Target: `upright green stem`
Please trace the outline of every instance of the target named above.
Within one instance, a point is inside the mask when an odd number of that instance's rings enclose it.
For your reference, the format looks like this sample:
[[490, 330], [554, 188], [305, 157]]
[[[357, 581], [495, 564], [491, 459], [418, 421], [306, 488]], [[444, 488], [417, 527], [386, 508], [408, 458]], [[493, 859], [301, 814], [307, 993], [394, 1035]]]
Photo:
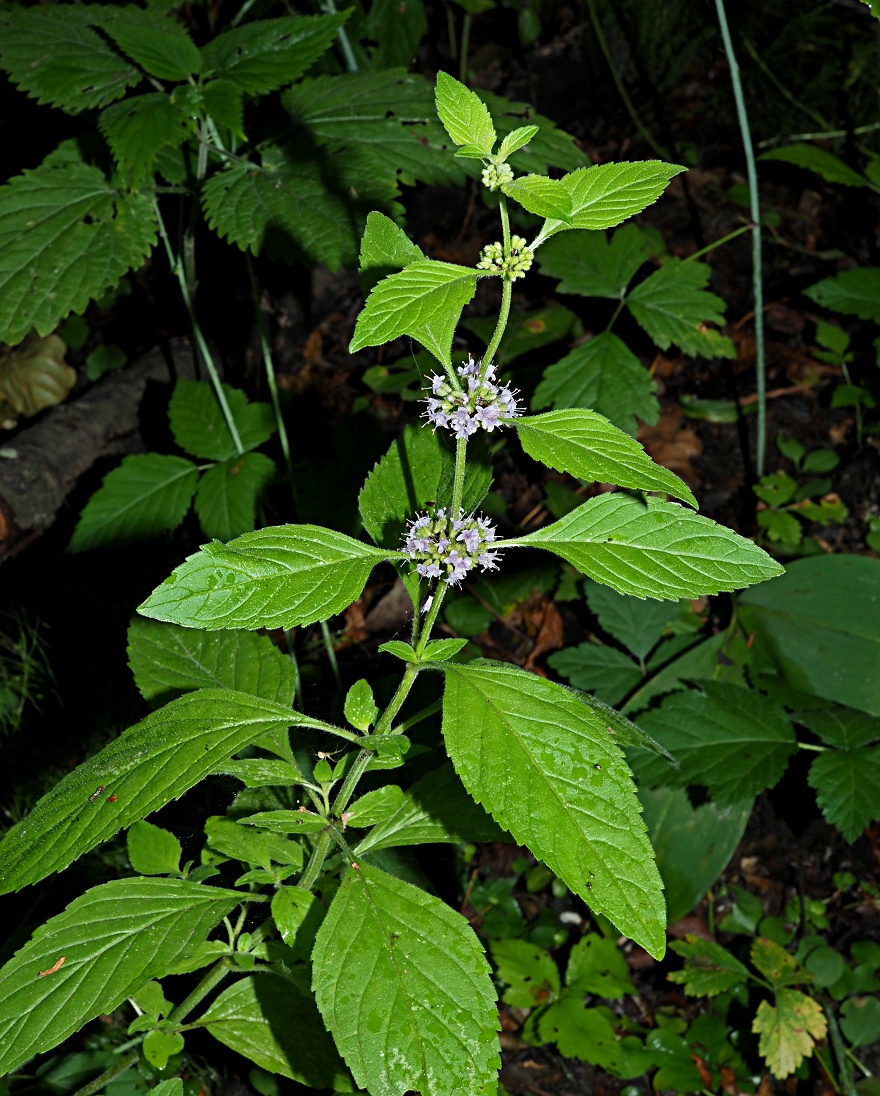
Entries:
[[467, 83], [468, 73], [468, 64], [469, 44], [472, 16], [470, 12], [465, 12], [463, 21], [460, 56], [460, 83]]
[[765, 362], [760, 208], [755, 158], [738, 65], [735, 54], [726, 15], [724, 0], [714, 0], [730, 71], [742, 142], [745, 155], [750, 196], [750, 211], [752, 223], [753, 263], [753, 296], [754, 300], [757, 386], [757, 427], [756, 460], [757, 477], [761, 477], [764, 472], [766, 436], [766, 373]]
[[250, 254], [245, 252], [246, 262], [257, 321], [262, 355], [280, 442], [288, 475], [292, 470], [292, 466], [288, 436], [281, 409], [276, 376], [266, 333], [265, 322], [260, 304], [260, 297]]
[[744, 225], [707, 245], [703, 248], [687, 256], [683, 261], [685, 263], [695, 260], [738, 237], [746, 232], [751, 230], [753, 226], [749, 223]]
[[[350, 73], [354, 73], [358, 71], [359, 67], [346, 31], [344, 27], [340, 27], [337, 32], [337, 36], [345, 61], [347, 69]], [[324, 11], [329, 14], [333, 14], [337, 12], [337, 8], [335, 0], [324, 0], [322, 6]]]
[[436, 621], [448, 587], [444, 582], [438, 585], [434, 594], [430, 609], [427, 614], [422, 630], [420, 639], [416, 647], [417, 654], [421, 655], [424, 651], [430, 639], [432, 629]]
[[458, 512], [462, 505], [466, 466], [467, 438], [459, 438], [456, 442], [456, 451], [454, 475], [452, 502], [451, 508], [454, 521], [457, 517]]
[[140, 1049], [134, 1049], [120, 1059], [112, 1066], [98, 1077], [76, 1091], [72, 1096], [92, 1096], [97, 1093], [136, 1063], [140, 1057]]
[[509, 278], [504, 277], [502, 287], [502, 302], [496, 327], [483, 359], [481, 374], [484, 378], [503, 336], [509, 317], [512, 295], [512, 283]]
[[445, 5], [446, 11], [447, 31], [449, 42], [450, 55], [453, 61], [457, 59], [457, 52], [456, 33], [454, 13], [448, 1]]
[[329, 629], [328, 621], [324, 620], [320, 622], [320, 626], [325, 647], [331, 666], [337, 688], [342, 689], [341, 677], [335, 651]]
[[233, 964], [231, 959], [224, 957], [205, 975], [183, 1002], [174, 1009], [168, 1019], [177, 1024], [183, 1022], [189, 1014], [223, 979], [232, 968]]
[[318, 836], [308, 864], [298, 884], [301, 889], [310, 890], [319, 876], [331, 844], [332, 838], [328, 831], [322, 831]]
[[160, 233], [171, 267], [177, 278], [182, 296], [188, 312], [196, 345], [208, 371], [220, 408], [238, 454], [242, 455], [244, 450], [236, 424], [230, 408], [211, 354], [204, 337], [196, 315], [189, 284], [181, 257], [174, 254], [158, 204], [154, 197], [154, 208]]
[[300, 670], [295, 650], [293, 633], [293, 629], [285, 629], [284, 632], [289, 657], [294, 667], [296, 676], [295, 681], [295, 696], [297, 706], [300, 712], [304, 712], [303, 703], [303, 696]]

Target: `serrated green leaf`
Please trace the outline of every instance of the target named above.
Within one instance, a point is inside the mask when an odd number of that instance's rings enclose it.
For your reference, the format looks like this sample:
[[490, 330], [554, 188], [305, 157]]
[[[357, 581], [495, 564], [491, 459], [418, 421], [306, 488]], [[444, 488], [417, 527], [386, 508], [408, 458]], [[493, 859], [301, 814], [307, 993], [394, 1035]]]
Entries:
[[609, 241], [605, 232], [584, 231], [573, 234], [562, 234], [549, 240], [540, 250], [538, 259], [541, 272], [561, 280], [556, 291], [619, 300], [624, 296], [630, 281], [650, 256], [650, 250], [644, 234], [637, 225], [629, 224], [617, 229]]
[[277, 649], [268, 638], [245, 631], [207, 632], [134, 616], [128, 630], [128, 663], [141, 695], [155, 707], [199, 688], [225, 688], [258, 696], [281, 705], [293, 707], [296, 673], [292, 661]]
[[332, 1038], [326, 1030], [308, 988], [308, 982], [297, 969], [296, 977], [286, 978], [270, 972], [241, 978], [222, 992], [199, 1020], [216, 1039], [268, 1071], [316, 1088], [331, 1088], [341, 1092], [353, 1091], [351, 1079], [333, 1044]]
[[705, 291], [712, 270], [707, 264], [671, 259], [631, 291], [627, 299], [627, 306], [636, 320], [659, 347], [665, 350], [673, 343], [690, 355], [711, 358], [723, 357], [736, 358], [736, 351], [731, 340], [705, 325], [725, 323], [724, 303], [720, 297]]
[[84, 312], [89, 302], [117, 285], [125, 272], [142, 265], [156, 241], [156, 223], [151, 198], [144, 194], [127, 194], [112, 187], [99, 169], [77, 161], [64, 146], [38, 167], [13, 178], [0, 189], [0, 341], [19, 344], [32, 327], [47, 336], [69, 312]]
[[231, 628], [287, 628], [328, 618], [343, 610], [359, 596], [373, 567], [388, 554], [334, 531], [310, 525], [283, 525], [245, 534], [226, 545], [208, 544], [181, 564], [138, 609], [142, 615], [207, 630]]
[[99, 23], [121, 49], [148, 73], [163, 80], [180, 82], [201, 71], [201, 58], [198, 50], [183, 25], [169, 14], [162, 14], [154, 10], [140, 10], [133, 5], [124, 7], [103, 7]]
[[657, 386], [639, 360], [617, 336], [610, 332], [604, 332], [578, 346], [558, 362], [546, 369], [532, 401], [535, 408], [550, 406], [557, 408], [581, 407], [594, 409], [631, 435], [636, 434], [636, 417], [653, 424], [659, 419], [659, 404], [654, 394]]
[[838, 157], [814, 145], [801, 142], [797, 142], [765, 152], [758, 159], [764, 161], [776, 161], [785, 162], [814, 172], [826, 181], [852, 187], [864, 187], [869, 185], [866, 178], [851, 168]]
[[781, 1079], [787, 1077], [797, 1069], [805, 1058], [812, 1055], [816, 1041], [824, 1039], [827, 1033], [827, 1023], [819, 1003], [801, 992], [790, 989], [783, 989], [777, 994], [775, 1007], [765, 1000], [760, 1003], [751, 1029], [755, 1033], [760, 1034], [759, 1049], [773, 1075]]
[[251, 452], [215, 465], [201, 476], [195, 498], [195, 510], [205, 535], [225, 542], [254, 529], [257, 503], [267, 487], [277, 475], [277, 469], [273, 461], [264, 454]]
[[842, 750], [830, 750], [817, 756], [810, 767], [808, 781], [815, 790], [818, 804], [826, 820], [837, 827], [848, 842], [853, 843], [862, 832], [880, 813], [880, 746]]
[[0, 63], [16, 86], [39, 102], [61, 108], [71, 114], [105, 106], [124, 95], [126, 89], [141, 81], [141, 73], [119, 55], [102, 36], [93, 29], [107, 9], [101, 5], [80, 5], [66, 4], [10, 9], [0, 14]]
[[0, 845], [0, 893], [11, 892], [63, 869], [75, 859], [195, 785], [219, 763], [270, 732], [283, 732], [298, 719], [294, 713], [272, 702], [230, 690], [200, 690], [180, 698], [142, 720], [59, 781], [36, 805], [26, 818], [8, 830]]
[[[180, 378], [176, 382], [169, 406], [169, 424], [175, 440], [180, 447], [193, 456], [209, 460], [226, 461], [239, 456], [211, 383], [204, 381], [197, 381]], [[277, 428], [270, 403], [250, 402], [241, 390], [223, 383], [223, 389], [245, 451], [254, 449], [269, 439]]]
[[569, 958], [565, 980], [572, 993], [580, 995], [591, 993], [607, 999], [619, 998], [635, 992], [628, 964], [613, 939], [601, 936], [594, 932], [585, 935], [574, 945]]
[[515, 152], [529, 143], [539, 132], [539, 127], [535, 125], [519, 126], [505, 135], [498, 152], [498, 161], [503, 163]]
[[366, 793], [354, 801], [346, 811], [344, 817], [346, 825], [363, 829], [386, 821], [399, 811], [404, 804], [404, 794], [398, 785], [385, 785], [380, 788]]
[[626, 647], [640, 660], [644, 660], [661, 638], [667, 627], [678, 615], [678, 605], [674, 603], [656, 603], [618, 594], [608, 587], [596, 584], [587, 583], [585, 593], [590, 608], [596, 615], [602, 628]]
[[829, 707], [798, 713], [793, 716], [796, 721], [816, 733], [825, 743], [842, 750], [853, 750], [880, 739], [880, 718], [867, 712], [834, 705]]
[[262, 164], [235, 162], [209, 179], [202, 192], [203, 208], [208, 225], [223, 238], [256, 256], [266, 249], [272, 258], [300, 254], [311, 264], [321, 262], [333, 270], [354, 260], [356, 241], [349, 208], [341, 195], [327, 186], [321, 164], [314, 156], [301, 156], [300, 151], [288, 153], [269, 145], [261, 147]]
[[612, 647], [587, 642], [551, 654], [547, 660], [552, 669], [568, 680], [573, 687], [592, 693], [599, 699], [611, 705], [619, 704], [634, 688], [642, 682], [643, 676], [638, 666], [626, 654]]
[[750, 951], [751, 962], [762, 975], [775, 987], [810, 981], [808, 973], [799, 968], [797, 960], [780, 944], [773, 940], [763, 937], [757, 937], [752, 943]]
[[283, 865], [302, 866], [303, 854], [301, 844], [273, 833], [262, 833], [223, 816], [212, 816], [207, 819], [204, 827], [208, 844], [224, 856], [240, 860], [245, 863], [258, 865], [268, 871], [273, 861]]
[[383, 278], [404, 268], [410, 264], [425, 259], [424, 252], [410, 240], [402, 228], [380, 212], [373, 211], [368, 214], [360, 247], [359, 270], [365, 291], [371, 289]]
[[387, 848], [436, 843], [454, 843], [460, 841], [504, 841], [509, 839], [484, 810], [466, 792], [452, 765], [448, 762], [424, 775], [409, 788], [401, 805], [392, 816], [375, 826], [356, 847], [356, 855]]
[[151, 879], [119, 879], [91, 889], [42, 926], [0, 971], [0, 1069], [7, 1074], [36, 1054], [51, 1049], [96, 1016], [112, 1012], [147, 980], [164, 974], [198, 945], [213, 927], [241, 901], [239, 893], [177, 880]]
[[516, 1008], [532, 1008], [546, 1004], [560, 995], [560, 977], [556, 964], [545, 949], [519, 939], [502, 939], [491, 943], [491, 954], [496, 965], [498, 978], [508, 985], [502, 998], [505, 1003]]
[[604, 720], [565, 689], [514, 667], [480, 660], [466, 665], [447, 663], [442, 729], [449, 754], [466, 788], [520, 844], [524, 844], [593, 909], [600, 912], [652, 954], [662, 956], [665, 946], [665, 914], [661, 885], [643, 823], [632, 779], [619, 748], [608, 734]]
[[415, 58], [418, 47], [428, 28], [423, 0], [374, 0], [365, 23], [365, 35], [378, 44], [371, 51], [371, 58], [377, 68], [384, 69], [400, 66], [408, 67]]
[[856, 315], [861, 319], [880, 323], [880, 268], [867, 267], [848, 270], [821, 281], [804, 290], [805, 295], [824, 307], [837, 312]]
[[443, 363], [449, 366], [452, 338], [463, 308], [473, 297], [476, 290], [476, 271], [470, 268], [431, 260], [423, 260], [411, 264], [401, 271], [385, 278], [373, 288], [359, 316], [349, 348], [351, 354], [369, 346], [378, 346], [406, 333], [417, 339]]
[[496, 138], [495, 131], [489, 111], [478, 95], [443, 71], [437, 73], [435, 99], [437, 112], [447, 132], [457, 146], [474, 146], [487, 157], [491, 154]]
[[582, 168], [564, 177], [561, 181], [571, 197], [572, 213], [570, 222], [549, 219], [542, 229], [537, 242], [542, 242], [558, 232], [571, 228], [598, 230], [612, 227], [642, 211], [662, 194], [671, 179], [687, 168], [656, 161], [612, 163]]
[[670, 948], [685, 959], [684, 969], [670, 974], [669, 980], [684, 986], [684, 992], [690, 996], [711, 997], [728, 990], [749, 978], [749, 970], [727, 950], [713, 941], [708, 941], [689, 934], [684, 941], [670, 941]]
[[716, 803], [722, 807], [753, 797], [765, 788], [774, 786], [781, 777], [796, 746], [795, 734], [786, 713], [775, 701], [737, 686], [705, 681], [700, 683], [702, 691], [676, 692], [666, 698], [660, 708], [643, 713], [638, 719], [643, 728], [680, 762], [678, 773], [653, 759], [638, 766], [640, 781], [647, 786], [690, 783], [705, 786]]
[[[359, 495], [358, 503], [364, 527], [377, 544], [394, 550], [400, 547], [407, 521], [412, 520], [416, 513], [437, 506], [443, 507], [451, 504], [454, 464], [454, 448], [443, 434], [427, 430], [420, 424], [409, 424], [397, 438], [369, 475]], [[492, 480], [491, 465], [483, 446], [472, 443], [474, 451], [469, 456], [462, 501], [463, 508], [469, 512], [477, 507], [489, 489]]]
[[228, 129], [238, 138], [244, 140], [245, 136], [243, 126], [243, 90], [231, 80], [221, 78], [207, 82], [202, 88], [205, 109], [209, 117], [219, 125]]
[[180, 146], [187, 137], [191, 127], [190, 118], [174, 104], [172, 96], [158, 92], [131, 97], [104, 109], [99, 116], [98, 125], [109, 145], [117, 162], [124, 171], [130, 172], [133, 182], [140, 182], [151, 170], [161, 149]]
[[224, 761], [213, 769], [213, 773], [233, 776], [244, 783], [245, 787], [250, 788], [277, 786], [293, 786], [304, 783], [306, 778], [288, 761], [259, 758]]
[[571, 997], [566, 997], [551, 1006], [539, 1019], [538, 1028], [541, 1040], [555, 1043], [564, 1055], [599, 1066], [617, 1073], [622, 1065], [620, 1045], [607, 1009], [585, 1008], [581, 1000]]
[[313, 986], [319, 1008], [358, 1085], [380, 1096], [401, 1096], [413, 1088], [424, 1096], [478, 1095], [493, 1082], [499, 1065], [495, 995], [482, 947], [464, 918], [434, 897], [367, 864], [348, 870], [319, 931], [313, 952]]
[[325, 15], [301, 15], [259, 20], [226, 30], [204, 46], [201, 51], [204, 75], [224, 78], [234, 83], [249, 95], [260, 95], [292, 83], [333, 44], [338, 30], [346, 22], [349, 11]]
[[124, 458], [120, 466], [109, 473], [83, 509], [69, 545], [69, 551], [79, 552], [153, 538], [180, 525], [188, 510], [196, 487], [198, 475], [196, 466], [186, 459], [170, 455], [149, 453], [130, 455]]
[[642, 598], [669, 599], [691, 598], [750, 585], [782, 573], [783, 568], [755, 544], [719, 524], [672, 503], [661, 502], [649, 496], [643, 501], [620, 492], [595, 496], [556, 523], [506, 544], [541, 547], [560, 555], [584, 574], [622, 593]]
[[502, 191], [529, 212], [541, 217], [561, 220], [568, 224], [572, 217], [572, 199], [562, 180], [555, 180], [539, 175], [532, 174], [522, 177], [502, 186]]
[[524, 450], [531, 456], [559, 472], [567, 472], [581, 480], [611, 483], [637, 490], [662, 492], [684, 501], [697, 508], [697, 502], [689, 488], [673, 473], [653, 461], [638, 442], [598, 413], [584, 409], [567, 409], [519, 419], [515, 423]]
[[137, 820], [129, 829], [127, 835], [127, 849], [129, 860], [134, 870], [142, 875], [157, 875], [172, 874], [178, 872], [182, 850], [179, 840], [169, 831], [142, 820]]
[[491, 113], [498, 136], [505, 138], [530, 125], [537, 125], [538, 131], [527, 144], [510, 154], [511, 165], [516, 171], [547, 175], [552, 167], [565, 171], [573, 171], [589, 163], [584, 153], [579, 149], [571, 135], [557, 128], [549, 118], [535, 111], [534, 107], [527, 103], [509, 100], [504, 97], [480, 89], [477, 93]]

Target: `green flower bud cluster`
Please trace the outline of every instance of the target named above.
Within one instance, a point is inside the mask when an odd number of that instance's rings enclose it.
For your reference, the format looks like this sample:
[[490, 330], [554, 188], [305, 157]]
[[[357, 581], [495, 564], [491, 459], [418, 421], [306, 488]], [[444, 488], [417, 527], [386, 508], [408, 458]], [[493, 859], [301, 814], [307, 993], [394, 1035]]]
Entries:
[[483, 183], [490, 191], [494, 191], [506, 184], [512, 182], [514, 177], [513, 172], [509, 164], [504, 163], [500, 165], [490, 164], [485, 167], [482, 173], [482, 179]]
[[511, 252], [509, 257], [505, 259], [502, 243], [498, 242], [492, 243], [483, 248], [477, 268], [483, 270], [488, 270], [498, 273], [512, 281], [525, 276], [526, 272], [531, 268], [533, 261], [533, 252], [528, 248], [525, 238], [514, 235], [511, 239]]

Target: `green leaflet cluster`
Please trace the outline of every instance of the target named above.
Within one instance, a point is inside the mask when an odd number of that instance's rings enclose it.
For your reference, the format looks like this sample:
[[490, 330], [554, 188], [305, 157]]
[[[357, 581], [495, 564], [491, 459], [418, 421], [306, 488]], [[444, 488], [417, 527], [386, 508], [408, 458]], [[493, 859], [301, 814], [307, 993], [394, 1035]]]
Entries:
[[[388, 1096], [492, 1093], [498, 1066], [496, 995], [482, 945], [465, 918], [403, 875], [395, 849], [420, 842], [491, 839], [509, 832], [595, 910], [659, 958], [665, 951], [666, 912], [660, 879], [624, 749], [664, 754], [664, 747], [605, 705], [511, 665], [462, 660], [462, 640], [431, 640], [448, 584], [415, 574], [399, 536], [420, 510], [475, 514], [492, 481], [483, 434], [455, 440], [412, 425], [396, 440], [368, 478], [359, 497], [362, 520], [375, 545], [316, 525], [288, 525], [251, 531], [206, 545], [184, 562], [145, 600], [130, 633], [130, 661], [139, 689], [158, 709], [64, 779], [0, 843], [4, 885], [10, 890], [34, 883], [127, 827], [129, 859], [140, 877], [118, 886], [121, 942], [140, 929], [140, 895], [182, 895], [171, 903], [201, 911], [173, 947], [158, 947], [161, 919], [144, 956], [107, 982], [83, 961], [58, 963], [84, 916], [94, 936], [103, 928], [91, 919], [108, 888], [95, 888], [44, 927], [1, 973], [0, 1028], [16, 1034], [3, 1048], [8, 1069], [131, 994], [141, 1009], [130, 1030], [148, 1061], [165, 1065], [181, 1048], [185, 1027], [201, 1026], [266, 1069], [311, 1084]], [[492, 548], [541, 547], [611, 590], [660, 602], [738, 588], [780, 574], [781, 568], [757, 546], [691, 511], [696, 499], [678, 477], [654, 464], [636, 441], [593, 409], [574, 408], [512, 419], [525, 451], [551, 468], [622, 487], [589, 499], [558, 522]], [[373, 211], [361, 244], [361, 268], [374, 285], [353, 333], [353, 353], [408, 333], [435, 356], [451, 387], [485, 382], [509, 316], [515, 263], [479, 270], [427, 259], [389, 218]], [[545, 219], [529, 248], [617, 224], [655, 200], [680, 168], [655, 162], [574, 168], [559, 181], [513, 171], [530, 155], [535, 169], [551, 154], [538, 125], [513, 126], [462, 85], [441, 73], [437, 87], [438, 143], [459, 146], [450, 172], [467, 163], [499, 192], [503, 261], [511, 258], [508, 200]], [[344, 726], [294, 711], [291, 665], [259, 630], [283, 630], [324, 620], [356, 601], [377, 565], [395, 567], [413, 602], [412, 637], [382, 645], [404, 670], [391, 700], [381, 709], [366, 679], [353, 684], [344, 701]], [[266, 440], [264, 410], [221, 388], [231, 416], [222, 416], [204, 388], [183, 386], [172, 401], [171, 420], [177, 442], [193, 456], [218, 462], [198, 483]], [[348, 128], [362, 93], [388, 103], [388, 76], [370, 72], [347, 86], [344, 117], [338, 78], [322, 76], [287, 93], [285, 106], [332, 156], [332, 142], [345, 132], [352, 163], [373, 163], [371, 150]], [[267, 26], [230, 31], [198, 54], [201, 73], [259, 95], [277, 80], [274, 52], [289, 48]], [[182, 863], [180, 842], [144, 817], [212, 773], [243, 784], [226, 814], [207, 818], [200, 864]], [[228, 186], [216, 210], [246, 209], [250, 235], [231, 227], [242, 246], [253, 247], [272, 214], [268, 197], [246, 198], [254, 178], [283, 192], [289, 165], [277, 159], [242, 172], [236, 164], [212, 177], [206, 188]], [[452, 335], [480, 277], [501, 277], [503, 306], [482, 362], [459, 372], [452, 361]], [[156, 978], [204, 969], [203, 992], [234, 979], [195, 1020], [198, 993], [175, 1007]], [[29, 950], [45, 964], [45, 1000], [67, 1001], [63, 1021], [46, 1022], [51, 1006], [22, 1014], [15, 988], [33, 975]], [[363, 774], [402, 769], [420, 751], [427, 771], [407, 787], [388, 782], [358, 795]], [[443, 746], [427, 759], [405, 732], [441, 709]], [[442, 688], [442, 700], [403, 718], [414, 682], [426, 670]], [[106, 32], [148, 63], [150, 14], [142, 37], [127, 38], [123, 25]], [[189, 504], [199, 469], [181, 457], [182, 466], [179, 513]], [[297, 28], [320, 39], [340, 24], [316, 17]], [[404, 142], [391, 107], [381, 116], [390, 147]], [[315, 1035], [294, 1043], [285, 1036], [294, 1013], [298, 1029]], [[101, 522], [92, 514], [77, 534], [85, 539]], [[179, 65], [196, 64], [178, 36]]]

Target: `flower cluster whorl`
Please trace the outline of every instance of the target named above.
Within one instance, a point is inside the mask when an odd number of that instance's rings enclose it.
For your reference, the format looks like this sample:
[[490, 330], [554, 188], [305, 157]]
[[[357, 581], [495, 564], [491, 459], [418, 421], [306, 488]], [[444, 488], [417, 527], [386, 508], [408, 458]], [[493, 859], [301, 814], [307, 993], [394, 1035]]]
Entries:
[[513, 181], [514, 176], [513, 171], [509, 164], [505, 163], [500, 165], [490, 164], [485, 167], [482, 172], [482, 183], [491, 191], [495, 191], [504, 185]]
[[512, 281], [524, 277], [527, 271], [531, 268], [534, 256], [525, 239], [514, 234], [511, 238], [511, 249], [509, 257], [505, 259], [502, 243], [496, 242], [487, 245], [482, 249], [480, 261], [476, 264], [478, 269], [490, 271], [503, 276]]
[[487, 550], [496, 538], [496, 529], [486, 519], [466, 516], [462, 509], [454, 519], [443, 507], [435, 511], [420, 515], [411, 523], [405, 536], [405, 550], [413, 560], [419, 560], [416, 569], [420, 576], [430, 579], [442, 579], [449, 585], [458, 585], [475, 566], [484, 571], [497, 568], [498, 552]]
[[463, 389], [456, 389], [443, 374], [430, 376], [432, 395], [427, 398], [426, 416], [431, 425], [448, 428], [459, 439], [466, 439], [482, 427], [489, 432], [522, 415], [513, 388], [495, 383], [495, 370], [491, 365], [486, 369], [484, 378], [480, 379], [481, 365], [471, 357], [457, 371], [464, 383]]

